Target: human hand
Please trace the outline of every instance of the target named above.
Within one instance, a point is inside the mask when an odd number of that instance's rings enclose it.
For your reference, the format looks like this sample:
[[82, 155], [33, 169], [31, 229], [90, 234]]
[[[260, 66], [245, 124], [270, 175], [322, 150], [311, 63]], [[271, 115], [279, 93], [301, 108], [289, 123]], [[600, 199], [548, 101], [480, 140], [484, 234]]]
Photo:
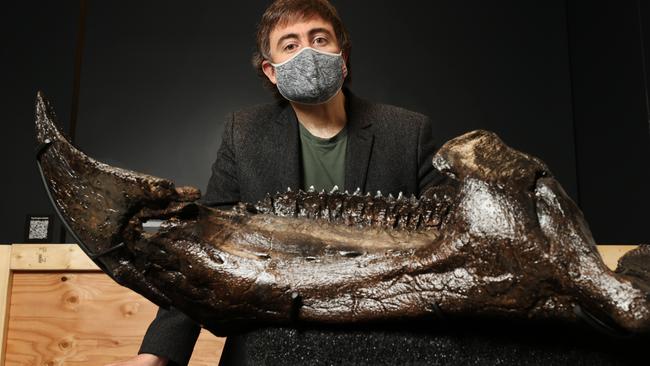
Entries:
[[166, 366], [168, 362], [168, 358], [163, 356], [154, 355], [154, 354], [143, 353], [136, 356], [128, 360], [120, 361], [116, 363], [111, 363], [104, 366]]

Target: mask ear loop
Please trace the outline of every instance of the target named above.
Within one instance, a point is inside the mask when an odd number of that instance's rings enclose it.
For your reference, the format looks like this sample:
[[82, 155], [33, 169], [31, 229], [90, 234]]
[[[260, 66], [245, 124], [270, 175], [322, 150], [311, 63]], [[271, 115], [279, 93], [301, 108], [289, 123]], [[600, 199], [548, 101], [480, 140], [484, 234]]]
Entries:
[[332, 56], [336, 56], [341, 57], [342, 55], [342, 50], [338, 53], [334, 53], [318, 50], [311, 47], [304, 47], [295, 54], [290, 58], [280, 63], [274, 63], [270, 62], [270, 64], [274, 67], [278, 67], [283, 65], [289, 62], [299, 55], [304, 51], [309, 49], [321, 54]]

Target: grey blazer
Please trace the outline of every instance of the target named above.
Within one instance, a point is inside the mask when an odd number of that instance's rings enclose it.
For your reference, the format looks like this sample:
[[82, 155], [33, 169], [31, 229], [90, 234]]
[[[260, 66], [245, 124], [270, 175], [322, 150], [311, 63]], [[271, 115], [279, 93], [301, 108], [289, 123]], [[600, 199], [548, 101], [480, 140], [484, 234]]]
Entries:
[[[351, 192], [358, 187], [364, 192], [400, 193], [418, 195], [428, 187], [439, 183], [442, 178], [432, 166], [431, 159], [438, 145], [432, 138], [432, 125], [427, 116], [394, 106], [372, 103], [357, 97], [345, 88], [348, 135], [348, 149], [346, 153], [345, 188]], [[225, 123], [222, 143], [212, 168], [212, 173], [202, 203], [213, 206], [221, 206], [241, 201], [254, 202], [263, 199], [267, 192], [273, 193], [291, 188], [302, 188], [301, 156], [298, 123], [295, 113], [288, 103], [276, 103], [256, 106], [231, 114]], [[187, 365], [200, 330], [198, 325], [182, 313], [173, 309], [169, 311], [161, 308], [148, 329], [139, 352], [168, 356], [171, 365]], [[241, 354], [243, 337], [233, 336], [228, 338], [220, 364], [246, 364], [245, 355]]]

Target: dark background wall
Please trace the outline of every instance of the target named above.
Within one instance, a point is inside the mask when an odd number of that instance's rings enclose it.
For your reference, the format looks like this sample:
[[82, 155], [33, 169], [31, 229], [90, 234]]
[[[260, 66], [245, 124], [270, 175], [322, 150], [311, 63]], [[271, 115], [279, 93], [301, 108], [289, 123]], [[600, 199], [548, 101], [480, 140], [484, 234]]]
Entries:
[[622, 1], [596, 2], [585, 0], [571, 0], [568, 8], [570, 31], [570, 53], [575, 117], [577, 169], [579, 180], [580, 203], [597, 240], [610, 243], [638, 241], [650, 242], [649, 214], [650, 198], [650, 126], [648, 115], [648, 80], [645, 72], [648, 68], [646, 53], [650, 49], [642, 42], [650, 39], [650, 9], [646, 1]]
[[[636, 1], [613, 2], [607, 7], [597, 7], [586, 0], [416, 1], [345, 1], [334, 1], [352, 36], [353, 92], [367, 99], [401, 106], [430, 115], [435, 122], [435, 135], [440, 143], [468, 130], [480, 128], [496, 131], [508, 144], [544, 159], [570, 195], [581, 205], [599, 243], [637, 243], [649, 240], [643, 213], [650, 200], [643, 183], [647, 181], [650, 139], [645, 100], [641, 33]], [[255, 25], [268, 2], [259, 1], [215, 2], [94, 1], [86, 1], [83, 56], [76, 145], [90, 155], [107, 163], [168, 178], [179, 184], [204, 188], [220, 141], [223, 117], [230, 111], [273, 100], [252, 71], [249, 60], [254, 47]], [[50, 211], [33, 163], [33, 99], [36, 88], [43, 88], [52, 99], [62, 121], [68, 121], [71, 110], [79, 3], [71, 0], [54, 4], [46, 2], [15, 10], [8, 23], [11, 48], [2, 47], [10, 82], [2, 85], [3, 123], [9, 126], [8, 142], [3, 143], [4, 191], [10, 192], [2, 206], [0, 242], [21, 242], [25, 213]]]
[[[68, 132], [72, 103], [75, 57], [79, 12], [79, 0], [64, 0], [53, 2], [44, 1], [32, 2], [4, 2], [0, 14], [0, 124], [1, 128], [0, 159], [2, 165], [0, 171], [1, 200], [0, 211], [0, 243], [16, 243], [23, 242], [26, 214], [54, 214], [53, 209], [47, 198], [35, 164], [34, 110], [36, 91], [41, 88], [53, 99], [57, 107], [57, 113], [63, 129]], [[55, 238], [59, 238], [60, 224], [56, 224]]]

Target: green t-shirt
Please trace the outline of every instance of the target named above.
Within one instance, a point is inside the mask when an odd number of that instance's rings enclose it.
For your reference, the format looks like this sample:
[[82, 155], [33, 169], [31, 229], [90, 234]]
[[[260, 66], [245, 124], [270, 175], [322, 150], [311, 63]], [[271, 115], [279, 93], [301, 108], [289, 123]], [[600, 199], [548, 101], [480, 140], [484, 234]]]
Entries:
[[331, 190], [335, 185], [342, 189], [345, 182], [345, 162], [347, 143], [347, 127], [345, 127], [336, 135], [330, 138], [321, 138], [313, 135], [299, 122], [302, 153], [303, 179], [305, 191], [312, 185], [317, 191], [324, 189], [327, 191]]

